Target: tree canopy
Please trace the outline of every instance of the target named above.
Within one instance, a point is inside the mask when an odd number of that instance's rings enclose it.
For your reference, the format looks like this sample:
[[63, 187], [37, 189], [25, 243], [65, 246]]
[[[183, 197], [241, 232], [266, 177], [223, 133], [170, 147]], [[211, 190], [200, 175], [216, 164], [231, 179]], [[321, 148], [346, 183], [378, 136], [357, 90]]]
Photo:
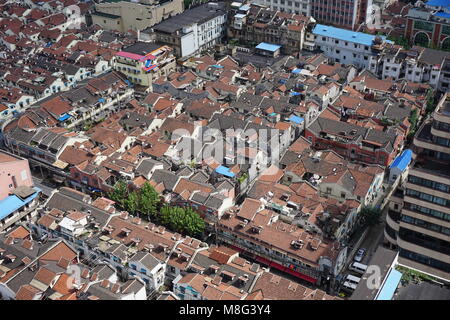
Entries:
[[204, 231], [205, 225], [204, 221], [199, 214], [190, 208], [178, 207], [164, 206], [161, 210], [160, 222], [165, 225], [172, 230], [182, 233], [186, 233], [192, 236], [199, 235]]
[[379, 208], [371, 207], [364, 207], [361, 209], [360, 216], [362, 224], [368, 226], [372, 226], [378, 224], [380, 221], [381, 216], [382, 212]]
[[120, 180], [116, 183], [113, 189], [109, 194], [110, 198], [115, 201], [120, 208], [127, 211], [132, 214], [140, 213], [147, 217], [164, 225], [174, 231], [190, 235], [192, 236], [199, 235], [205, 230], [205, 223], [198, 213], [192, 209], [187, 207], [170, 206], [166, 205], [162, 207], [162, 202], [159, 195], [150, 183], [146, 182], [140, 189], [130, 192], [125, 181]]

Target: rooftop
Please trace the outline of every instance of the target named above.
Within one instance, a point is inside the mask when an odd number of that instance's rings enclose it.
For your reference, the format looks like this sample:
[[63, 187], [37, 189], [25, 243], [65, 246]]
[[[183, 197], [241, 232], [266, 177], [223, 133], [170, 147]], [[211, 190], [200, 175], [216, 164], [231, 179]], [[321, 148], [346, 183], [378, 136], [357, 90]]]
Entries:
[[262, 42], [256, 46], [256, 49], [268, 51], [274, 52], [281, 48], [281, 46], [279, 45], [273, 44]]
[[166, 33], [173, 33], [186, 27], [188, 27], [194, 24], [201, 24], [218, 16], [225, 14], [222, 3], [210, 3], [191, 9], [187, 10], [182, 13], [168, 19], [160, 23], [153, 27], [153, 30]]
[[401, 155], [397, 156], [390, 166], [390, 168], [394, 168], [396, 167], [402, 171], [406, 169], [406, 168], [409, 164], [412, 158], [412, 150], [408, 149], [407, 149], [403, 151]]
[[[368, 46], [372, 45], [374, 40], [377, 36], [364, 33], [351, 31], [344, 29], [318, 24], [313, 28], [313, 34], [321, 36], [325, 36], [335, 38], [341, 40], [360, 44]], [[386, 37], [380, 36], [384, 42], [386, 41]]]
[[0, 201], [0, 208], [2, 209], [0, 213], [0, 220], [4, 219], [17, 210], [22, 207], [36, 198], [41, 190], [40, 188], [34, 187], [35, 193], [24, 199], [19, 198], [17, 195], [11, 195]]

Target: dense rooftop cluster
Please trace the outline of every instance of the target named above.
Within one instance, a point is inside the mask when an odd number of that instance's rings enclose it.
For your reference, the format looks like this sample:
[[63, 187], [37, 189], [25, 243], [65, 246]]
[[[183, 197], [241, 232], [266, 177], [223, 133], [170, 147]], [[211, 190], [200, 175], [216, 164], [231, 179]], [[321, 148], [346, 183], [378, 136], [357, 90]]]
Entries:
[[[76, 31], [65, 25], [68, 18], [59, 11], [73, 2], [48, 2], [41, 8], [3, 3], [1, 68], [3, 89], [2, 131], [6, 150], [27, 159], [32, 169], [44, 171], [60, 188], [43, 192], [45, 200], [21, 211], [1, 218], [0, 253], [0, 294], [11, 299], [148, 299], [238, 299], [242, 300], [281, 299], [319, 300], [336, 298], [314, 287], [341, 273], [348, 260], [348, 241], [364, 208], [376, 205], [387, 181], [394, 182], [393, 167], [403, 173], [398, 160], [427, 110], [430, 97], [440, 85], [438, 73], [436, 81], [424, 82], [447, 67], [448, 55], [439, 51], [417, 47], [406, 49], [378, 37], [329, 28], [326, 35], [316, 30], [326, 28], [310, 17], [274, 11], [255, 5], [244, 5], [234, 9], [228, 32], [245, 41], [263, 42], [254, 49], [219, 48], [216, 52], [190, 55], [176, 62], [169, 44], [141, 41], [133, 31], [126, 34], [86, 25], [84, 20]], [[206, 230], [198, 239], [157, 224], [145, 215], [133, 215], [108, 197], [118, 183], [125, 183], [127, 190], [134, 191], [149, 183], [167, 205], [193, 208], [206, 223]], [[326, 37], [338, 42], [354, 41], [353, 49], [362, 51], [361, 64], [345, 63], [318, 44]], [[81, 279], [72, 286], [67, 286], [70, 268], [80, 269]], [[270, 272], [266, 266], [302, 280], [298, 283]], [[32, 211], [32, 220], [12, 227], [11, 220], [18, 221]], [[154, 30], [172, 29], [166, 20]], [[159, 296], [157, 292], [167, 286], [172, 289]], [[140, 81], [148, 75], [149, 86]], [[412, 73], [404, 66], [411, 65]]]

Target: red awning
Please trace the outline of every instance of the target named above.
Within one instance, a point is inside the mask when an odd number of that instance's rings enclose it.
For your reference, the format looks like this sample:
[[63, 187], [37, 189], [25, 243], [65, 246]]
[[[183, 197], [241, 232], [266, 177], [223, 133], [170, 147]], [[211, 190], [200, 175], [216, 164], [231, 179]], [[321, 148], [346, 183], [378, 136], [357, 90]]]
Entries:
[[311, 277], [303, 274], [301, 273], [284, 266], [281, 265], [275, 262], [271, 262], [269, 265], [274, 268], [287, 273], [304, 280], [310, 282], [314, 284], [317, 282], [317, 279]]
[[244, 250], [238, 247], [233, 245], [229, 245], [231, 248], [239, 252], [243, 252]]
[[267, 259], [262, 257], [256, 256], [255, 260], [266, 265], [270, 266], [271, 262], [271, 261]]

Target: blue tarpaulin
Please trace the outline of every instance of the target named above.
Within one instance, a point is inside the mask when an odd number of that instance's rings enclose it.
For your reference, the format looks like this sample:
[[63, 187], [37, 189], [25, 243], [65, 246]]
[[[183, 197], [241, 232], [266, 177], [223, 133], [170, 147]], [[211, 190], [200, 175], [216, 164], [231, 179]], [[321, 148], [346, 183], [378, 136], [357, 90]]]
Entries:
[[[360, 32], [351, 31], [346, 29], [339, 28], [318, 24], [317, 23], [313, 30], [313, 34], [317, 36], [323, 36], [341, 40], [350, 42], [360, 44], [367, 46], [371, 46], [374, 40], [378, 36]], [[392, 43], [390, 40], [386, 40], [386, 36], [380, 36], [385, 42]]]
[[448, 8], [450, 5], [450, 0], [430, 0], [426, 2], [426, 5], [430, 6], [441, 7]]
[[440, 17], [444, 18], [448, 18], [446, 19], [450, 18], [450, 13], [443, 12], [439, 12], [434, 15]]
[[409, 149], [407, 149], [403, 151], [401, 155], [397, 156], [390, 166], [391, 169], [397, 167], [400, 171], [404, 171], [411, 161], [412, 157], [412, 151]]
[[292, 115], [289, 117], [289, 121], [293, 122], [297, 124], [301, 124], [304, 120], [304, 118], [298, 116]]
[[392, 300], [392, 299], [400, 281], [402, 276], [402, 273], [394, 269], [392, 269], [389, 274], [376, 300]]
[[41, 190], [41, 189], [40, 189], [36, 187], [33, 188], [36, 192], [27, 198], [23, 200], [18, 197], [15, 195], [11, 195], [0, 201], [0, 220], [4, 219], [17, 210], [22, 207], [36, 198]]
[[69, 114], [66, 114], [64, 115], [57, 119], [60, 121], [64, 121], [71, 117]]
[[293, 69], [291, 73], [298, 74], [302, 71], [302, 69], [296, 68], [294, 70]]
[[105, 99], [103, 98], [99, 98], [98, 102], [103, 103], [105, 102]]
[[267, 51], [274, 52], [281, 48], [281, 46], [279, 45], [273, 44], [262, 42], [256, 46], [256, 49], [264, 50]]
[[223, 66], [219, 65], [212, 65], [212, 67], [217, 68], [225, 68]]
[[292, 96], [297, 96], [302, 94], [298, 92], [297, 92], [290, 92], [291, 97]]
[[233, 177], [236, 175], [228, 170], [230, 170], [230, 169], [224, 166], [220, 166], [214, 170], [218, 173], [228, 177]]
[[270, 116], [275, 116], [278, 114], [274, 112], [273, 112], [268, 115]]

